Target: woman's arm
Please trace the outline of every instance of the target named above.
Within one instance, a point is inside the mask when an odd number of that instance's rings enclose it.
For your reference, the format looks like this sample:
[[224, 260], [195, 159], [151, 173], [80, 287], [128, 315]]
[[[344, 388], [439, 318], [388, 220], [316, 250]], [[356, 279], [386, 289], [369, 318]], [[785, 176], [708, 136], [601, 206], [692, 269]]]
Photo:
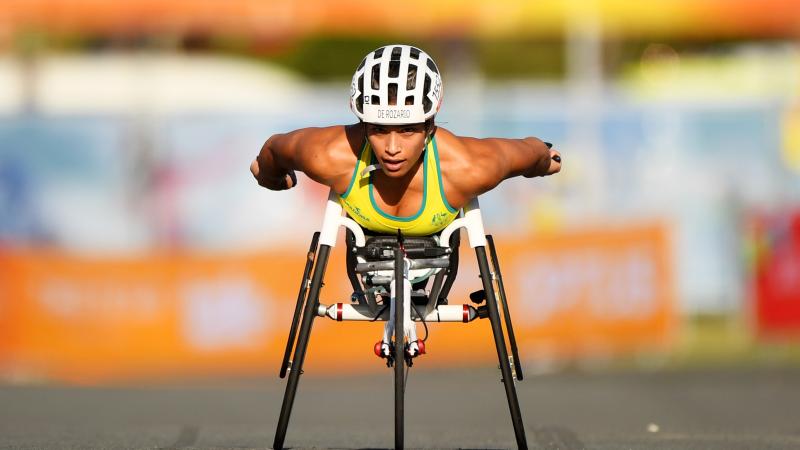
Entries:
[[528, 178], [539, 176], [545, 176], [557, 173], [561, 170], [561, 160], [559, 152], [550, 148], [545, 142], [533, 137], [518, 139], [490, 138], [483, 139], [464, 137], [458, 137], [466, 159], [469, 163], [471, 176], [455, 181], [462, 193], [469, 198], [482, 194], [492, 189], [505, 179], [521, 176]]
[[348, 175], [348, 161], [355, 158], [349, 147], [344, 126], [336, 126], [321, 128], [305, 128], [282, 134], [276, 134], [267, 139], [255, 160], [251, 163], [250, 170], [260, 185], [272, 190], [282, 190], [292, 188], [297, 182], [295, 171], [300, 171], [321, 184], [332, 187], [338, 182], [342, 174]]

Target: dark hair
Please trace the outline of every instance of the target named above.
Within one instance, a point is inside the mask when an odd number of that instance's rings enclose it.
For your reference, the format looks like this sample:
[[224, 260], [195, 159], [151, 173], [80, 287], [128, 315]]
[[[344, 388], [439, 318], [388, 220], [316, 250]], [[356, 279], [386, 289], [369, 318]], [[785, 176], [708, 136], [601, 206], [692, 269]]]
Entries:
[[426, 135], [434, 136], [436, 129], [435, 123], [435, 119], [436, 118], [432, 117], [424, 122]]

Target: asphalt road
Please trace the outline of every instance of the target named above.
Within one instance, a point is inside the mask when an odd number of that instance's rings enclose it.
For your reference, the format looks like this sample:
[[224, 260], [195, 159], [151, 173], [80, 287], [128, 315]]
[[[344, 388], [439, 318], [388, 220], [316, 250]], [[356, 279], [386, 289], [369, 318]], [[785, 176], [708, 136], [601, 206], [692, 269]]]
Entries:
[[[569, 374], [529, 376], [517, 385], [530, 448], [551, 449], [800, 449], [800, 369], [733, 369], [680, 372], [601, 374]], [[0, 387], [0, 448], [268, 448], [272, 443], [285, 383], [276, 377], [238, 382], [131, 388]], [[516, 448], [513, 431], [498, 370], [483, 369], [437, 372], [421, 370], [418, 363], [409, 376], [406, 401], [406, 448]], [[377, 375], [353, 378], [319, 378], [303, 376], [286, 441], [287, 448], [388, 448], [393, 446], [392, 371]]]

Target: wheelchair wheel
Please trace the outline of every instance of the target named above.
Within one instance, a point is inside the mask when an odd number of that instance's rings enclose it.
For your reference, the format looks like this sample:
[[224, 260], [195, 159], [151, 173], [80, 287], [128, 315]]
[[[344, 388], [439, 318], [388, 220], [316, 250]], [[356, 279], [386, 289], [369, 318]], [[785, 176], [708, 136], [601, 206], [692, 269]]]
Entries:
[[404, 284], [404, 267], [403, 252], [398, 248], [395, 252], [395, 293], [394, 300], [395, 304], [394, 329], [395, 333], [394, 358], [395, 411], [395, 449], [401, 449], [404, 447], [404, 396], [405, 380], [404, 374], [405, 352], [405, 343], [403, 314]]

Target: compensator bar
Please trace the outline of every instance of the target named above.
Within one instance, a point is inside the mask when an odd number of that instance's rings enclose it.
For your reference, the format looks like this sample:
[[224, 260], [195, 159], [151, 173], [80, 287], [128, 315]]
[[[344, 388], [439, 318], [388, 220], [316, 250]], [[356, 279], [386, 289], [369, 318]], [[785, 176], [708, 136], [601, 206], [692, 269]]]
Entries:
[[[337, 321], [385, 321], [389, 319], [390, 313], [389, 309], [385, 308], [377, 313], [371, 312], [368, 305], [340, 303], [336, 303], [331, 305], [318, 305], [317, 315], [321, 317], [328, 317]], [[425, 322], [462, 322], [466, 323], [471, 321], [478, 317], [482, 316], [476, 308], [470, 305], [464, 304], [462, 305], [440, 305], [424, 317]], [[415, 321], [421, 321], [422, 319], [416, 312], [415, 308], [411, 308], [411, 318]]]

